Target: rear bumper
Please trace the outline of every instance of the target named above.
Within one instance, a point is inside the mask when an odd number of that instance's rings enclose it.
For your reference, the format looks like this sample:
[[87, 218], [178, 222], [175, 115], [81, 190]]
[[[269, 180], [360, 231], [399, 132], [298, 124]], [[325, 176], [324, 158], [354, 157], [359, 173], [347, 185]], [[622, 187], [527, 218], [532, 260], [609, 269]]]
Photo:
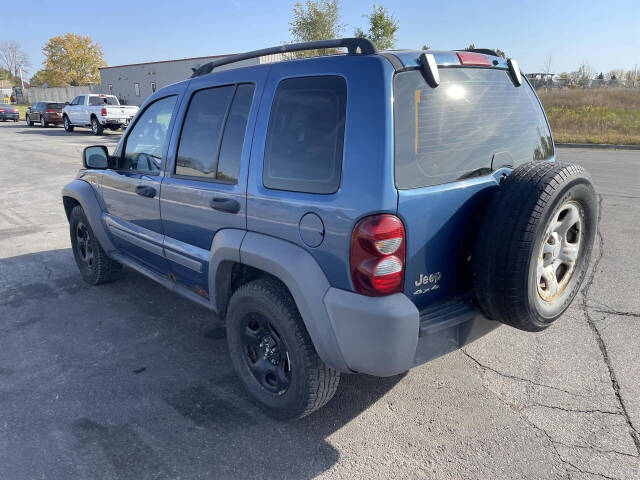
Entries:
[[110, 126], [120, 125], [118, 126], [128, 125], [130, 118], [122, 118], [106, 117], [102, 117], [101, 122], [104, 125], [112, 125]]
[[5, 120], [15, 120], [19, 119], [19, 113], [0, 113], [0, 119]]
[[62, 124], [63, 120], [61, 115], [45, 115], [44, 117], [46, 122], [52, 124]]
[[486, 319], [469, 298], [461, 298], [437, 304], [419, 312], [413, 303], [403, 294], [396, 294], [384, 297], [369, 297], [331, 287], [323, 299], [341, 352], [345, 362], [352, 371], [378, 376], [392, 376], [406, 371], [411, 368], [458, 349], [497, 328], [501, 324]]

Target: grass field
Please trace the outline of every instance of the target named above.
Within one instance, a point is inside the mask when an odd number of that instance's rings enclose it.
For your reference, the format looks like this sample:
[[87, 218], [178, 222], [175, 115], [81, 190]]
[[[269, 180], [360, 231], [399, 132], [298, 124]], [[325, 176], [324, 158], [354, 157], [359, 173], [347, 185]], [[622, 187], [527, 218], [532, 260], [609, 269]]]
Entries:
[[640, 89], [612, 88], [603, 88], [599, 89], [561, 89], [547, 90], [541, 89], [537, 92], [542, 102], [550, 122], [555, 142], [562, 143], [640, 144]]

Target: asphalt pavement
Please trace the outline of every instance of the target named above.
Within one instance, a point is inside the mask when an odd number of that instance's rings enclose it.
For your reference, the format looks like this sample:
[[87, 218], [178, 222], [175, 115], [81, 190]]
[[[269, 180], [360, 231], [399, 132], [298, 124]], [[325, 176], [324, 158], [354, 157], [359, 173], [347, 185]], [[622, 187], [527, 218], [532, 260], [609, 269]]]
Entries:
[[68, 134], [61, 128], [28, 128], [23, 123], [0, 123], [0, 480], [291, 478], [296, 479], [414, 478], [439, 479], [640, 479], [640, 151], [558, 149], [558, 159], [583, 164], [593, 175], [601, 207], [598, 242], [590, 272], [581, 293], [564, 316], [544, 332], [535, 334], [503, 327], [469, 346], [396, 377], [343, 376], [338, 394], [326, 407], [299, 422], [275, 422], [251, 403], [231, 369], [223, 329], [213, 314], [133, 272], [117, 283], [92, 288], [82, 282], [71, 254], [68, 227], [60, 196], [61, 187], [76, 176], [84, 146], [99, 143], [114, 147], [121, 135], [92, 136], [86, 128]]

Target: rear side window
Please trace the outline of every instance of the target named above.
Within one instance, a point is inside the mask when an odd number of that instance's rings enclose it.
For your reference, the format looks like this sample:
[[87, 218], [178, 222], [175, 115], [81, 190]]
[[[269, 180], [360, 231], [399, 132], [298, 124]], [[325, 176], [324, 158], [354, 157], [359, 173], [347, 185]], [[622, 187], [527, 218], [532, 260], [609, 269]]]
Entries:
[[185, 118], [179, 144], [175, 170], [176, 175], [212, 180], [217, 180], [227, 183], [237, 183], [238, 174], [246, 126], [253, 95], [254, 85], [242, 84], [200, 90], [193, 95]]
[[336, 192], [340, 184], [343, 152], [347, 89], [344, 78], [337, 76], [317, 76], [287, 79], [280, 82], [275, 95], [270, 117], [264, 156], [263, 183], [266, 188], [310, 193], [327, 194]]
[[244, 84], [238, 86], [227, 120], [218, 160], [217, 174], [216, 178], [221, 181], [231, 183], [237, 183], [245, 134], [254, 91], [254, 85], [250, 84]]
[[553, 143], [543, 112], [533, 91], [526, 82], [515, 88], [505, 70], [469, 68], [440, 68], [440, 85], [436, 88], [429, 87], [420, 70], [397, 73], [394, 82], [395, 178], [397, 188], [406, 189], [442, 184], [475, 176], [486, 175], [494, 169], [507, 165], [515, 167], [528, 161], [549, 159], [553, 154]]

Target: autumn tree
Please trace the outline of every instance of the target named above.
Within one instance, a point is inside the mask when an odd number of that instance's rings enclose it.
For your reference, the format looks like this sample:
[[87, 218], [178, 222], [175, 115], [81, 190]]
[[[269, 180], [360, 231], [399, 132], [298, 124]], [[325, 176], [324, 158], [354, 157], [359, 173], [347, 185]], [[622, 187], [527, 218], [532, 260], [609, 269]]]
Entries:
[[369, 27], [366, 32], [359, 28], [356, 29], [354, 33], [356, 37], [366, 38], [370, 40], [380, 49], [390, 49], [394, 47], [396, 39], [395, 35], [399, 27], [398, 22], [395, 18], [385, 7], [374, 4], [371, 13], [363, 16], [368, 19]]
[[50, 38], [42, 50], [45, 57], [44, 67], [40, 79], [51, 86], [57, 86], [70, 85], [74, 86], [100, 83], [99, 68], [106, 65], [102, 48], [98, 43], [93, 42], [90, 37], [68, 33], [67, 34]]

